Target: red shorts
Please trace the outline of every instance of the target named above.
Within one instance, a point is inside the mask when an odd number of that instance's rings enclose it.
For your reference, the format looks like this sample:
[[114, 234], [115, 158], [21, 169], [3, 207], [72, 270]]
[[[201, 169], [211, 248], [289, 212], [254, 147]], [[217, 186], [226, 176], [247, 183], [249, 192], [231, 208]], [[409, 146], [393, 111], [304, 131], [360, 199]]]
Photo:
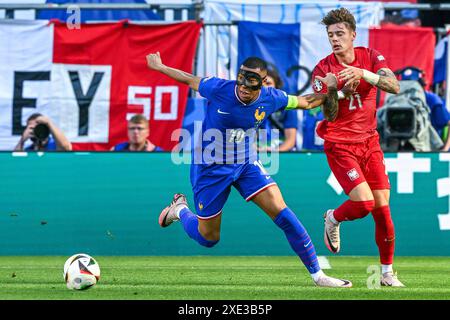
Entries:
[[366, 181], [372, 190], [390, 189], [390, 184], [385, 165], [384, 156], [379, 143], [379, 136], [375, 135], [360, 143], [337, 143], [325, 141], [324, 148], [330, 168], [347, 195], [359, 184]]

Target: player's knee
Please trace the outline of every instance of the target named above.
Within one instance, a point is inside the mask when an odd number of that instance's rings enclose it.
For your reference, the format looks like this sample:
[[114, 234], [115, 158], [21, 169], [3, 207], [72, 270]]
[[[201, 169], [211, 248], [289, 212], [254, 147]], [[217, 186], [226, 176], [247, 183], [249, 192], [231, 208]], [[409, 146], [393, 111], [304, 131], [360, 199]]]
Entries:
[[355, 207], [356, 218], [363, 218], [367, 216], [375, 207], [375, 200], [369, 200], [365, 201], [352, 201], [353, 203], [354, 209]]
[[206, 247], [210, 248], [215, 246], [219, 241], [220, 239], [220, 232], [215, 231], [211, 231], [209, 232], [205, 232], [203, 235], [203, 233], [199, 236], [201, 236], [198, 242], [203, 246]]
[[199, 244], [205, 247], [210, 248], [214, 247], [219, 241], [221, 239], [213, 240], [208, 240], [202, 237], [198, 240]]
[[202, 243], [200, 243], [201, 245], [205, 247], [210, 248], [214, 247], [219, 241], [219, 240], [212, 241], [208, 240], [207, 240]]
[[373, 192], [375, 200], [375, 208], [379, 208], [381, 207], [388, 206], [389, 204], [390, 197], [389, 190], [384, 190], [382, 191], [375, 191]]
[[367, 201], [361, 201], [361, 213], [362, 217], [364, 217], [368, 215], [371, 211], [375, 209], [375, 200], [369, 200]]

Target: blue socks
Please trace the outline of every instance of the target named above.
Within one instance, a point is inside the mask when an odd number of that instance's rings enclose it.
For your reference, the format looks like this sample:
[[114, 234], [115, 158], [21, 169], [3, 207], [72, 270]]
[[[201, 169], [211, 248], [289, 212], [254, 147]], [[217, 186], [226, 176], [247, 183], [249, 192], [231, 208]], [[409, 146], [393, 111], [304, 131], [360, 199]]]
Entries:
[[185, 231], [189, 236], [191, 238], [196, 241], [201, 245], [209, 248], [212, 247], [218, 243], [218, 241], [211, 241], [206, 239], [202, 236], [198, 230], [198, 217], [194, 214], [186, 207], [186, 208], [181, 209], [179, 213], [179, 217]]
[[302, 261], [305, 266], [311, 274], [317, 273], [321, 270], [319, 265], [314, 246], [307, 232], [293, 211], [286, 207], [276, 217], [273, 221], [279, 227], [283, 230], [290, 245]]
[[[293, 212], [288, 208], [284, 208], [273, 221], [277, 226], [283, 230], [290, 245], [302, 261], [305, 266], [310, 273], [314, 274], [321, 271], [313, 244], [306, 230]], [[185, 231], [190, 237], [201, 245], [207, 247], [212, 247], [218, 243], [218, 241], [211, 241], [204, 238], [198, 231], [198, 218], [187, 207], [180, 210], [179, 217]]]

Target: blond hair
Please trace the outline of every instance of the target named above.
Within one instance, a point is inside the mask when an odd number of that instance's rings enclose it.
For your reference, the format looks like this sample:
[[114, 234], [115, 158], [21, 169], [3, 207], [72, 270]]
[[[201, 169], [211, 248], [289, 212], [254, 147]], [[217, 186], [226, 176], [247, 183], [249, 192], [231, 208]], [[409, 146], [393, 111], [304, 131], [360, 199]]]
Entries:
[[129, 123], [137, 124], [141, 124], [142, 123], [146, 125], [147, 128], [149, 125], [148, 120], [144, 115], [140, 114], [136, 114], [130, 118]]

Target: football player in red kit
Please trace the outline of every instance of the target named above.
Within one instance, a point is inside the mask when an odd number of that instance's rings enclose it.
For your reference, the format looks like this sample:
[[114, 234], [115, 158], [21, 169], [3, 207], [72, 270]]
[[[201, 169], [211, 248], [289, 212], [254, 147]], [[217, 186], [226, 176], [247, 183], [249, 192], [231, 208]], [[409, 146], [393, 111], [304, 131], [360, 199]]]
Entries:
[[325, 221], [324, 240], [329, 250], [337, 254], [340, 250], [340, 241], [339, 228], [341, 222], [362, 219], [371, 212], [375, 222], [375, 239], [379, 249], [382, 272], [380, 283], [385, 286], [402, 287], [404, 286], [398, 279], [392, 268], [394, 252], [395, 233], [389, 205], [390, 185], [385, 166], [383, 153], [380, 147], [376, 121], [376, 88], [395, 94], [399, 92], [399, 84], [394, 74], [388, 67], [384, 57], [378, 51], [365, 47], [354, 47], [353, 42], [356, 36], [356, 23], [354, 17], [345, 7], [330, 11], [321, 21], [325, 26], [333, 52], [317, 64], [312, 75], [314, 91], [322, 93], [327, 91], [326, 85], [316, 78], [325, 76], [329, 72], [335, 74], [339, 81], [337, 90], [339, 99], [333, 107], [328, 106], [324, 111], [325, 120], [320, 123], [317, 129], [317, 134], [325, 140], [324, 148], [330, 168], [350, 199], [335, 209], [328, 210], [324, 215]]

